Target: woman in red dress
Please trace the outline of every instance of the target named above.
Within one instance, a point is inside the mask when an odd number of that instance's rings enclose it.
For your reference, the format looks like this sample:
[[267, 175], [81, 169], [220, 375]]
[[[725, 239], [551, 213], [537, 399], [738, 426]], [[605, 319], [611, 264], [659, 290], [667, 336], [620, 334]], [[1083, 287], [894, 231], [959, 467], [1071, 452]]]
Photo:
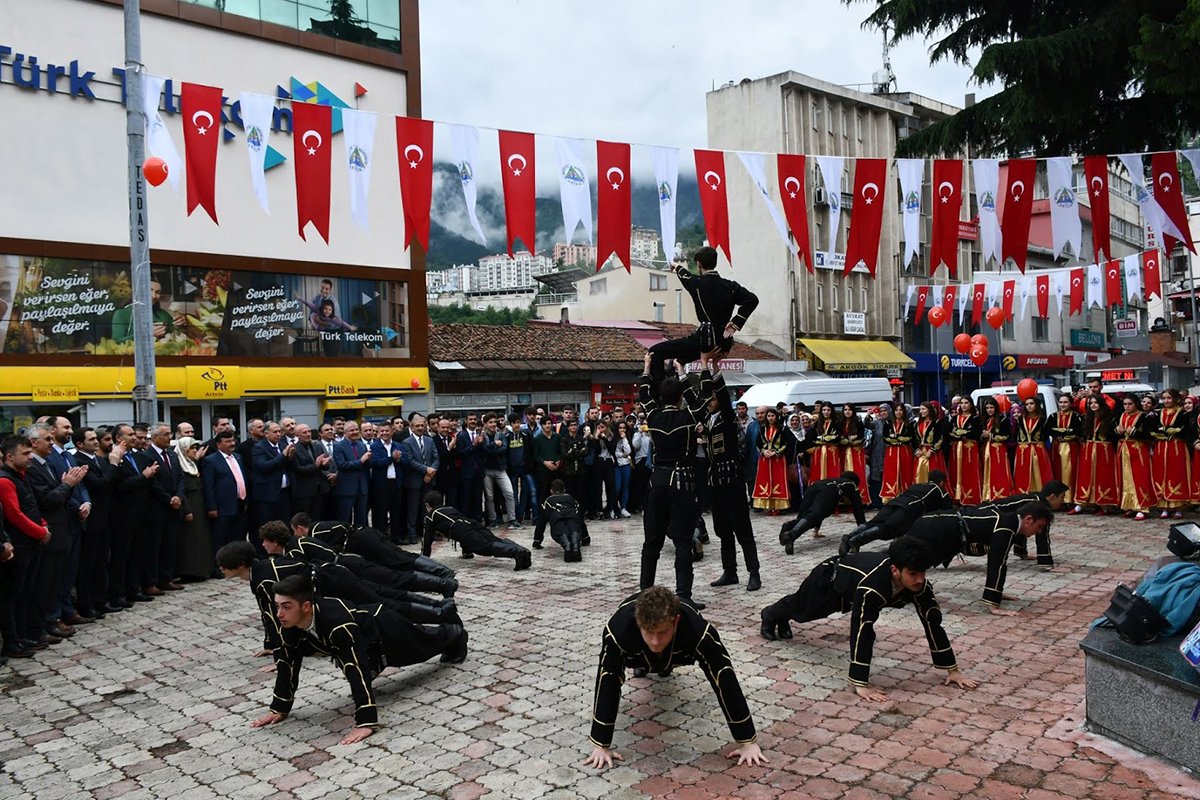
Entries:
[[1173, 515], [1177, 519], [1183, 516], [1182, 511], [1196, 501], [1193, 489], [1194, 485], [1192, 449], [1189, 445], [1195, 437], [1192, 421], [1182, 406], [1184, 400], [1177, 389], [1167, 388], [1161, 394], [1162, 409], [1158, 412], [1158, 427], [1152, 433], [1154, 444], [1151, 460], [1151, 470], [1161, 518], [1166, 519]]
[[842, 472], [853, 472], [859, 476], [859, 490], [864, 506], [871, 506], [867, 476], [865, 445], [865, 427], [853, 404], [847, 403], [842, 406], [841, 435], [840, 443], [842, 447]]
[[924, 402], [919, 405], [918, 418], [915, 427], [915, 446], [913, 478], [914, 483], [928, 482], [930, 473], [936, 471], [947, 473], [945, 459], [942, 451], [945, 443], [945, 422], [932, 402]]
[[777, 515], [781, 509], [786, 509], [790, 505], [788, 479], [787, 446], [784, 436], [787, 435], [780, 424], [778, 412], [770, 407], [766, 413], [764, 425], [758, 434], [757, 445], [760, 454], [753, 492], [753, 507], [768, 510], [771, 515]]
[[[1073, 402], [1070, 394], [1062, 394], [1057, 398], [1058, 412], [1048, 420], [1048, 431], [1051, 442], [1051, 464], [1053, 477], [1068, 486], [1063, 502], [1069, 504], [1073, 503], [1081, 445], [1083, 420], [1081, 415], [1073, 409]], [[1073, 508], [1066, 513], [1073, 514], [1077, 511]]]
[[1106, 513], [1105, 507], [1118, 506], [1120, 496], [1118, 485], [1114, 425], [1107, 405], [1101, 397], [1091, 396], [1086, 399], [1088, 410], [1082, 426], [1083, 436], [1075, 497], [1077, 513], [1081, 512], [1084, 506], [1094, 506], [1100, 515]]
[[1157, 504], [1152, 478], [1150, 444], [1153, 432], [1157, 427], [1154, 417], [1142, 411], [1136, 398], [1127, 395], [1122, 402], [1122, 412], [1118, 418], [1115, 433], [1118, 438], [1117, 453], [1117, 463], [1120, 480], [1120, 507], [1127, 517], [1134, 516], [1137, 521], [1145, 520], [1149, 510]]
[[962, 505], [978, 505], [981, 501], [981, 464], [979, 443], [981, 432], [981, 421], [970, 398], [965, 396], [960, 398], [958, 410], [949, 418], [948, 437], [950, 442], [949, 477], [951, 492], [957, 502]]
[[909, 421], [903, 404], [895, 401], [892, 405], [892, 417], [885, 425], [883, 438], [885, 443], [884, 460], [880, 498], [885, 503], [896, 497], [913, 483], [914, 467], [913, 447], [917, 437], [915, 427]]
[[1007, 416], [1001, 413], [996, 397], [988, 396], [982, 403], [983, 415], [982, 428], [980, 437], [984, 444], [982, 483], [982, 501], [986, 503], [1011, 496], [1014, 492], [1010, 465], [1008, 458], [1008, 443], [1013, 433]]
[[823, 401], [817, 405], [817, 416], [808, 432], [805, 448], [809, 454], [809, 473], [807, 485], [811, 485], [817, 481], [838, 477], [843, 473], [840, 442], [842, 435], [840, 425], [835, 417], [832, 404]]
[[1051, 479], [1053, 474], [1049, 455], [1046, 448], [1047, 431], [1048, 423], [1041, 405], [1041, 398], [1036, 396], [1024, 401], [1024, 414], [1022, 419], [1015, 423], [1017, 444], [1015, 460], [1013, 487], [1015, 493], [1039, 492], [1045, 483]]

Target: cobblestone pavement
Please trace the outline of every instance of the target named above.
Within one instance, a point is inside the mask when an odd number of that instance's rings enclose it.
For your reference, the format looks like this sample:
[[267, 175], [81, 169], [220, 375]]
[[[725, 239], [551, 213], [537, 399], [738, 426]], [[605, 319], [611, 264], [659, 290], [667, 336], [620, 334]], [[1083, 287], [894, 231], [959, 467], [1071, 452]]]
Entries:
[[[1134, 580], [1150, 559], [1164, 551], [1165, 523], [1062, 516], [1054, 528], [1058, 572], [1045, 573], [1028, 563], [1012, 563], [1007, 593], [1020, 597], [1018, 618], [992, 617], [982, 608], [983, 560], [974, 558], [931, 573], [961, 667], [983, 684], [972, 692], [941, 686], [912, 609], [884, 611], [879, 627], [872, 682], [892, 696], [888, 704], [868, 704], [846, 690], [847, 619], [841, 617], [799, 627], [791, 642], [766, 642], [758, 636], [758, 609], [794, 587], [812, 564], [829, 555], [851, 523], [844, 517], [826, 526], [827, 539], [801, 541], [791, 559], [777, 545], [778, 517], [754, 516], [765, 559], [762, 592], [707, 587], [720, 570], [714, 546], [698, 568], [696, 593], [730, 649], [756, 721], [769, 768], [733, 767], [723, 756], [730, 738], [710, 689], [697, 668], [627, 683], [615, 740], [625, 764], [602, 774], [582, 767], [600, 630], [619, 600], [636, 587], [641, 519], [596, 523], [582, 564], [564, 564], [556, 545], [535, 554], [534, 569], [514, 574], [511, 561], [461, 560], [445, 545], [439, 555], [460, 572], [459, 604], [471, 634], [471, 654], [462, 666], [428, 664], [388, 671], [376, 681], [383, 728], [361, 745], [340, 746], [353, 712], [345, 682], [327, 661], [308, 660], [292, 718], [260, 731], [247, 726], [271, 698], [271, 678], [250, 655], [262, 640], [246, 584], [216, 581], [197, 585], [83, 628], [69, 641], [0, 670], [0, 797], [195, 798], [207, 797], [574, 798], [850, 797], [857, 798], [1200, 798], [1200, 781], [1083, 731], [1083, 657], [1077, 646], [1119, 579]], [[671, 576], [669, 545], [658, 570], [663, 580]], [[513, 535], [528, 544], [531, 528]]]

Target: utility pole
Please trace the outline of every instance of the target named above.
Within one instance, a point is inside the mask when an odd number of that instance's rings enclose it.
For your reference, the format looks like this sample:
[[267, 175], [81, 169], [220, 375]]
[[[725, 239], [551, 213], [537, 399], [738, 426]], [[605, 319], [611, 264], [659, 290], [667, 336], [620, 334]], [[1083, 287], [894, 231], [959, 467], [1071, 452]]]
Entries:
[[148, 239], [148, 207], [143, 172], [145, 128], [142, 83], [140, 20], [140, 0], [124, 0], [125, 78], [126, 90], [128, 189], [129, 196], [133, 339], [134, 343], [135, 386], [133, 392], [136, 421], [153, 422], [157, 415], [157, 406], [151, 288], [151, 270]]

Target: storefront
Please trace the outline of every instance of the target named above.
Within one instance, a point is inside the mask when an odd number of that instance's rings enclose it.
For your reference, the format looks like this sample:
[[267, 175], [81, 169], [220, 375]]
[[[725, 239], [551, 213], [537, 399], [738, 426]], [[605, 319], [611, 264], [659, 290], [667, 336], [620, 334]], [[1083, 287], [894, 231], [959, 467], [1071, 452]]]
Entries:
[[944, 403], [951, 397], [990, 385], [1001, 378], [1001, 358], [997, 355], [990, 355], [983, 365], [977, 367], [967, 355], [950, 354], [912, 353], [912, 358], [915, 364], [911, 371], [908, 383], [912, 388], [911, 402], [917, 403], [932, 399]]
[[878, 341], [848, 341], [805, 338], [799, 340], [800, 357], [808, 360], [813, 370], [829, 373], [837, 377], [892, 377], [888, 372], [913, 368], [914, 361], [890, 342]]

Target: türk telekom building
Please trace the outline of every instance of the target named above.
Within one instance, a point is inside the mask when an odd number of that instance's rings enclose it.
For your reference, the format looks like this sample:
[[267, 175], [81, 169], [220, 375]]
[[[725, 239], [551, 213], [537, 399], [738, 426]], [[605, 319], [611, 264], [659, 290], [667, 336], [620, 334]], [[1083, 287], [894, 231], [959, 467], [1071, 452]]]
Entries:
[[[180, 152], [184, 150], [179, 94], [181, 81], [221, 87], [226, 98], [217, 163], [216, 226], [201, 209], [187, 217], [185, 188], [148, 188], [151, 256], [160, 295], [154, 314], [161, 417], [174, 422], [186, 419], [205, 432], [216, 415], [233, 417], [241, 430], [249, 416], [287, 414], [309, 422], [335, 413], [369, 418], [424, 407], [428, 385], [424, 257], [404, 251], [392, 114], [420, 115], [417, 0], [352, 0], [352, 16], [332, 20], [325, 0], [142, 0], [143, 60], [148, 72], [168, 78], [162, 114]], [[0, 432], [17, 427], [42, 413], [65, 413], [86, 424], [131, 420], [134, 377], [131, 334], [122, 11], [120, 0], [42, 0], [5, 3], [0, 23], [0, 110], [9, 133], [0, 154], [0, 342]], [[378, 112], [367, 233], [353, 224], [348, 208], [349, 180], [336, 111], [329, 245], [309, 226], [307, 243], [298, 236], [290, 123], [292, 103], [308, 101]], [[253, 191], [237, 101], [242, 90], [277, 97], [266, 175], [270, 213], [264, 212]], [[317, 315], [330, 313], [346, 324], [334, 327]]]

